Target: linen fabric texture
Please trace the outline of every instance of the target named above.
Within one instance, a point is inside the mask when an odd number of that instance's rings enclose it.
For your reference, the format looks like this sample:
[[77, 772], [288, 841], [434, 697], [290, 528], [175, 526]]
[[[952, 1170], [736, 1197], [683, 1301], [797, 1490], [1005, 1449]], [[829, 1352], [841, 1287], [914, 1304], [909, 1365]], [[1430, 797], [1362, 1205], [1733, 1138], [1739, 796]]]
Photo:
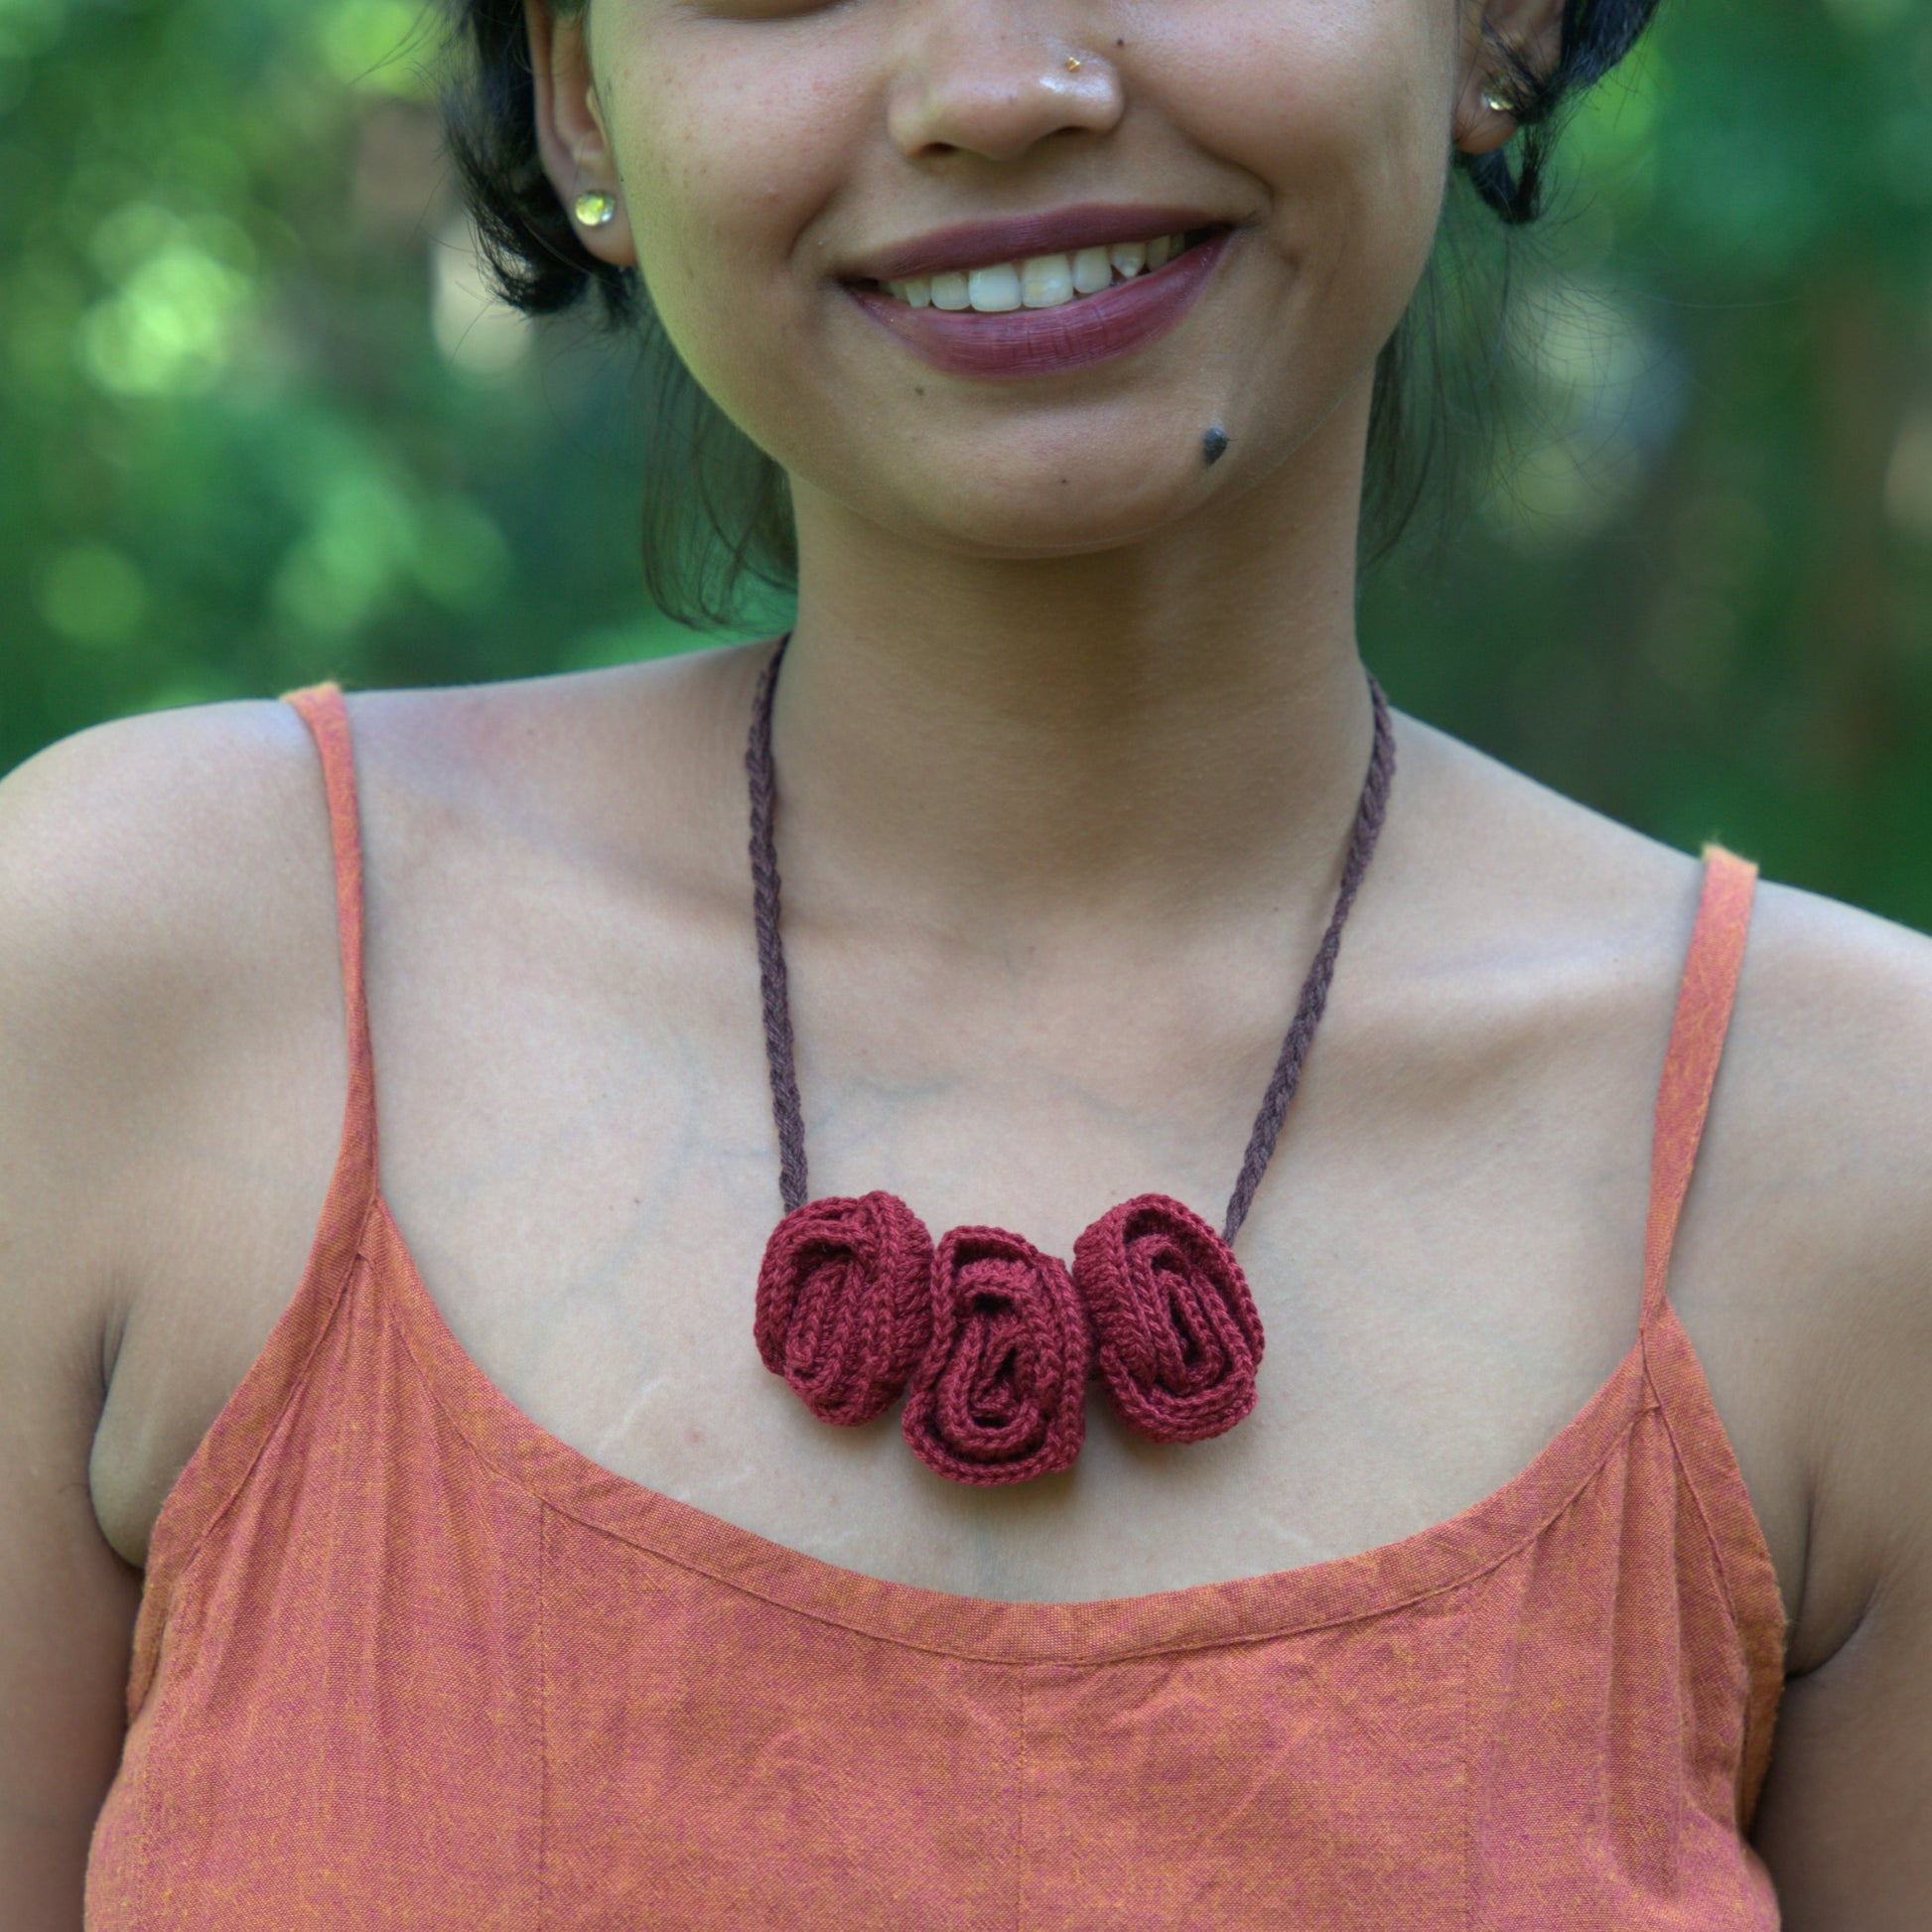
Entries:
[[1759, 1931], [1779, 1921], [1771, 1886], [1745, 1836], [1766, 1766], [1781, 1679], [1784, 1620], [1770, 1557], [1691, 1344], [1664, 1293], [1672, 1240], [1713, 1087], [1749, 919], [1755, 869], [1713, 847], [1659, 1091], [1639, 1333], [1603, 1386], [1522, 1473], [1451, 1520], [1384, 1548], [1301, 1569], [1126, 1598], [1062, 1603], [986, 1600], [871, 1579], [777, 1544], [601, 1468], [517, 1411], [456, 1342], [419, 1277], [378, 1186], [374, 1077], [361, 973], [361, 878], [350, 740], [342, 696], [329, 685], [291, 696], [319, 745], [335, 845], [350, 1057], [345, 1136], [306, 1272], [265, 1346], [169, 1494], [155, 1529], [127, 1686], [128, 1738], [90, 1847], [85, 1921], [96, 1932], [477, 1932], [547, 1927], [1095, 1932], [1271, 1927], [1312, 1932]]

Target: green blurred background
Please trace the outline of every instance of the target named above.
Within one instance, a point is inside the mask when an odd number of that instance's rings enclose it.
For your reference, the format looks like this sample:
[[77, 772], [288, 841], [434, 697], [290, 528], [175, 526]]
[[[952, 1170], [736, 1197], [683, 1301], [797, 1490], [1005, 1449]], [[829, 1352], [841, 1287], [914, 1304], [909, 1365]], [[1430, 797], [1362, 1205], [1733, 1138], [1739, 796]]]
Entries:
[[[647, 393], [634, 348], [572, 324], [534, 329], [487, 301], [440, 151], [431, 72], [436, 39], [416, 0], [0, 0], [0, 768], [84, 724], [136, 710], [279, 690], [329, 674], [356, 684], [464, 682], [601, 664], [695, 641], [642, 605], [635, 552]], [[1586, 105], [1561, 150], [1554, 217], [1512, 260], [1504, 350], [1448, 477], [1463, 508], [1447, 541], [1417, 540], [1368, 577], [1364, 646], [1398, 703], [1603, 811], [1683, 846], [1718, 834], [1780, 877], [1932, 929], [1932, 13], [1921, 0], [1668, 0], [1646, 51]]]

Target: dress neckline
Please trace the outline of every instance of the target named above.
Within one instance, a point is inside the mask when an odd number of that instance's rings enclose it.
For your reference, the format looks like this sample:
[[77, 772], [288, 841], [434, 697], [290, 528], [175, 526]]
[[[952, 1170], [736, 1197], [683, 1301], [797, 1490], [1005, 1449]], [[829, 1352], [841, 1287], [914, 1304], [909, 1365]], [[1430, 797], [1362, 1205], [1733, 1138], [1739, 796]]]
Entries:
[[1422, 1619], [1537, 1542], [1598, 1479], [1645, 1482], [1644, 1468], [1678, 1484], [1685, 1497], [1684, 1533], [1707, 1544], [1760, 1705], [1774, 1706], [1784, 1631], [1783, 1607], [1769, 1550], [1696, 1353], [1665, 1293], [1674, 1237], [1712, 1095], [1748, 928], [1755, 868], [1715, 846], [1707, 849], [1702, 892], [1658, 1093], [1641, 1304], [1632, 1346], [1581, 1409], [1518, 1474], [1451, 1517], [1388, 1544], [1311, 1565], [1130, 1596], [1057, 1602], [975, 1597], [873, 1577], [776, 1542], [596, 1463], [519, 1410], [458, 1342], [429, 1292], [379, 1186], [374, 1071], [363, 971], [361, 852], [349, 722], [339, 689], [326, 685], [292, 696], [319, 749], [335, 850], [349, 1074], [341, 1147], [301, 1283], [260, 1352], [170, 1490], [155, 1524], [127, 1695], [132, 1719], [153, 1680], [176, 1587], [208, 1544], [319, 1366], [345, 1303], [360, 1297], [358, 1332], [397, 1342], [427, 1397], [481, 1466], [543, 1511], [572, 1519], [611, 1541], [834, 1631], [983, 1664], [1081, 1667], [1255, 1642], [1399, 1615]]
[[1086, 1664], [1262, 1639], [1388, 1615], [1454, 1590], [1504, 1563], [1564, 1513], [1659, 1401], [1646, 1358], [1660, 1345], [1689, 1370], [1693, 1398], [1709, 1410], [1709, 1395], [1688, 1337], [1667, 1305], [1569, 1423], [1515, 1476], [1445, 1521], [1359, 1553], [1262, 1574], [1125, 1596], [1057, 1601], [980, 1597], [870, 1576], [778, 1542], [606, 1467], [539, 1425], [509, 1399], [457, 1339], [435, 1302], [380, 1190], [372, 1196], [357, 1253], [428, 1393], [481, 1461], [545, 1506], [618, 1541], [789, 1611], [872, 1638], [981, 1662]]

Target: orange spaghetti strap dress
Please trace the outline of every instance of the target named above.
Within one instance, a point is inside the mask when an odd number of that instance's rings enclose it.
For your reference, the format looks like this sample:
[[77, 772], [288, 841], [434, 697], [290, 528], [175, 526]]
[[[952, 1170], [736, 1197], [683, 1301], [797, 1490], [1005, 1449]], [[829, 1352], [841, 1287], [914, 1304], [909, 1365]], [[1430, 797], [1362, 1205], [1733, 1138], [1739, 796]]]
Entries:
[[266, 1344], [168, 1496], [155, 1530], [132, 1659], [125, 1753], [90, 1847], [86, 1923], [97, 1932], [597, 1928], [1103, 1932], [1262, 1927], [1313, 1932], [1639, 1932], [1774, 1928], [1778, 1907], [1745, 1835], [1765, 1769], [1782, 1676], [1783, 1616], [1769, 1556], [1696, 1356], [1665, 1296], [1672, 1241], [1711, 1095], [1748, 926], [1754, 868], [1713, 847], [1659, 1092], [1639, 1332], [1608, 1380], [1522, 1473], [1451, 1520], [1384, 1548], [1296, 1570], [1114, 1600], [1019, 1603], [937, 1592], [847, 1572], [609, 1472], [529, 1421], [459, 1347], [420, 1279], [379, 1191], [374, 1081], [361, 973], [361, 884], [350, 741], [342, 697], [328, 685], [292, 697], [319, 743], [334, 833], [351, 1067], [343, 1145], [305, 1275]]

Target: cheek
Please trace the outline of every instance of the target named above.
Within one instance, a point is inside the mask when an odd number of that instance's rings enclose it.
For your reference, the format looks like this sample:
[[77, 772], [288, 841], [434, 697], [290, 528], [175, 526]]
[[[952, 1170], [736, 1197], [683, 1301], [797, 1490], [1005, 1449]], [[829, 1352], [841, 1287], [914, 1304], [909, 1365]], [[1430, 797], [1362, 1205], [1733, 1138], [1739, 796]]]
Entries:
[[864, 88], [849, 60], [794, 58], [806, 50], [773, 45], [785, 36], [721, 31], [715, 23], [671, 25], [636, 35], [603, 75], [622, 181], [645, 283], [665, 332], [705, 388], [741, 423], [759, 414], [789, 351], [823, 267], [809, 238], [810, 226], [854, 166], [851, 142], [867, 126]]
[[1205, 132], [1222, 156], [1256, 176], [1268, 190], [1270, 231], [1283, 256], [1324, 297], [1351, 293], [1394, 325], [1426, 263], [1437, 227], [1448, 170], [1457, 14], [1451, 0], [1268, 0], [1211, 10], [1207, 17], [1226, 24], [1177, 53], [1175, 113]]

